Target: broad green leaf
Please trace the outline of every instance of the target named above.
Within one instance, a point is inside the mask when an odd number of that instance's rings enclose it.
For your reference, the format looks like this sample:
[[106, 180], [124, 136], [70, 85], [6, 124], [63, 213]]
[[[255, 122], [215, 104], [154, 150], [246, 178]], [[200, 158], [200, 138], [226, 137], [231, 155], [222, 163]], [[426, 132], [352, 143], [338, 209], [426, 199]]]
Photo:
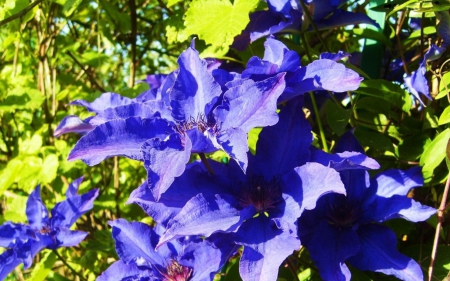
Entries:
[[7, 166], [1, 171], [0, 176], [0, 196], [2, 195], [4, 191], [8, 189], [16, 180], [17, 176], [21, 171], [23, 169], [22, 162], [21, 160], [17, 159], [12, 159], [12, 160], [8, 162]]
[[186, 13], [185, 23], [186, 29], [186, 34], [192, 35], [195, 34], [202, 40], [216, 48], [217, 54], [224, 55], [232, 44], [235, 36], [239, 35], [249, 22], [249, 13], [258, 6], [259, 0], [235, 0], [233, 4], [228, 0], [193, 0], [190, 5]]
[[39, 91], [35, 89], [29, 88], [23, 87], [25, 88], [18, 88], [14, 89], [8, 93], [5, 100], [0, 102], [0, 110], [10, 111], [14, 111], [16, 109], [36, 109], [40, 108], [46, 97]]
[[439, 118], [438, 125], [442, 125], [450, 122], [450, 106], [447, 106]]
[[169, 7], [174, 5], [182, 1], [183, 0], [168, 0], [167, 3], [168, 8]]
[[422, 171], [426, 182], [430, 181], [433, 175], [434, 169], [443, 161], [446, 154], [446, 149], [447, 143], [450, 137], [450, 130], [449, 128], [439, 134], [432, 142], [427, 145], [420, 159], [420, 165], [423, 166]]
[[[419, 29], [417, 30], [412, 32], [408, 38], [402, 41], [402, 45], [404, 46], [409, 43], [411, 42], [409, 41], [416, 39], [420, 39], [421, 35], [421, 30]], [[434, 26], [427, 26], [429, 27], [425, 27], [423, 31], [424, 35], [431, 35], [436, 33], [436, 27]]]
[[335, 103], [330, 100], [327, 100], [326, 105], [326, 114], [327, 120], [329, 125], [335, 133], [339, 136], [343, 134], [350, 118], [352, 114], [352, 110], [348, 109], [344, 109], [340, 107]]
[[391, 140], [385, 135], [379, 132], [374, 131], [365, 129], [359, 126], [355, 131], [354, 135], [359, 141], [363, 147], [368, 147], [376, 151], [381, 154], [383, 154], [387, 151], [394, 152], [395, 150]]
[[386, 45], [386, 46], [390, 46], [393, 44], [392, 43], [383, 33], [376, 30], [364, 28], [356, 28], [349, 31], [350, 32], [358, 36], [359, 37], [366, 39], [372, 39], [376, 41], [380, 42]]
[[183, 18], [184, 14], [180, 11], [170, 17], [163, 22], [165, 27], [167, 40], [168, 40], [168, 43], [172, 44], [176, 42], [183, 42], [187, 40], [189, 36], [186, 32], [186, 28], [184, 25]]
[[65, 16], [68, 17], [75, 11], [82, 1], [83, 0], [66, 0], [66, 1], [63, 7], [63, 10], [62, 10]]
[[37, 154], [42, 146], [43, 140], [42, 141], [42, 136], [38, 134], [34, 134], [30, 139], [25, 139], [27, 140], [21, 141], [19, 139], [19, 150], [21, 155], [30, 155]]
[[439, 93], [435, 98], [435, 99], [439, 99], [448, 96], [446, 95], [450, 95], [450, 72], [448, 72], [443, 75], [442, 74], [442, 78], [439, 84]]
[[59, 165], [58, 158], [55, 154], [51, 154], [44, 158], [43, 167], [39, 176], [40, 181], [42, 184], [46, 184], [51, 182], [56, 178], [57, 174], [58, 167]]
[[256, 154], [256, 147], [259, 136], [262, 130], [262, 128], [255, 128], [251, 130], [250, 131], [248, 134], [248, 143], [250, 152], [254, 155]]
[[28, 280], [37, 281], [42, 281], [46, 280], [47, 276], [52, 272], [52, 268], [56, 261], [57, 261], [57, 257], [56, 254], [51, 251], [47, 251], [40, 261], [36, 265], [31, 273], [30, 278], [29, 276]]
[[447, 141], [446, 152], [446, 156], [445, 158], [447, 167], [450, 171], [450, 138], [448, 142]]
[[371, 80], [367, 80], [362, 82], [359, 87], [355, 92], [361, 94], [381, 98], [388, 101], [392, 104], [402, 109], [403, 111], [408, 112], [411, 108], [412, 101], [411, 100], [411, 96], [403, 89], [398, 85], [386, 80], [378, 79]]
[[27, 221], [27, 218], [25, 213], [26, 205], [28, 198], [27, 196], [23, 196], [17, 195], [14, 194], [14, 197], [10, 198], [7, 199], [9, 208], [4, 212], [4, 219], [7, 221], [11, 221], [17, 223], [23, 223]]
[[400, 142], [396, 148], [396, 154], [400, 159], [408, 161], [414, 161], [418, 159], [422, 154], [425, 148], [431, 141], [428, 136], [424, 134], [416, 135], [404, 139]]

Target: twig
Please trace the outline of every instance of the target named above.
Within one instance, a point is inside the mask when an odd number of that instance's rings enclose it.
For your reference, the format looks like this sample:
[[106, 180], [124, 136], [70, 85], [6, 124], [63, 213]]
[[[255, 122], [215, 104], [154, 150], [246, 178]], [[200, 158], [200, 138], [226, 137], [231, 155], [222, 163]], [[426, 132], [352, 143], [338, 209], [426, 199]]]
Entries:
[[91, 83], [98, 89], [103, 92], [107, 92], [106, 91], [102, 86], [101, 87], [87, 69], [85, 69], [83, 65], [72, 55], [70, 51], [66, 51], [66, 53], [86, 74]]
[[406, 74], [409, 75], [410, 73], [407, 67], [406, 60], [405, 60], [402, 48], [402, 46], [400, 38], [401, 27], [403, 24], [404, 20], [406, 17], [406, 13], [403, 11], [401, 11], [400, 15], [400, 19], [396, 27], [396, 35], [397, 43], [399, 50], [400, 56], [403, 63], [403, 67]]
[[301, 5], [304, 12], [316, 33], [317, 35], [317, 36], [327, 52], [331, 52], [330, 51], [327, 44], [326, 43], [323, 39], [319, 31], [317, 26], [314, 21], [310, 13], [310, 12], [306, 6], [306, 5], [304, 2], [304, 0], [300, 0]]
[[440, 231], [442, 224], [443, 217], [446, 205], [446, 199], [448, 194], [450, 183], [450, 173], [449, 173], [445, 187], [442, 197], [441, 203], [437, 213], [438, 219], [438, 223], [436, 227], [436, 229], [431, 257], [430, 264], [428, 272], [428, 281], [431, 281], [434, 265], [434, 263], [437, 251], [438, 242], [440, 234]]
[[55, 254], [62, 262], [68, 268], [83, 281], [87, 281], [87, 279], [85, 278], [79, 273], [71, 266], [67, 263], [67, 261], [56, 251], [58, 250], [53, 250], [53, 251]]
[[12, 21], [25, 15], [32, 9], [37, 5], [44, 1], [42, 0], [37, 0], [27, 7], [15, 14], [1, 21], [0, 22], [0, 26], [2, 26]]
[[211, 175], [214, 175], [215, 173], [207, 159], [204, 153], [199, 153], [199, 157], [200, 155], [201, 160], [205, 167]]
[[131, 65], [130, 70], [129, 87], [131, 88], [133, 87], [135, 82], [136, 62], [136, 47], [137, 25], [137, 20], [136, 5], [135, 0], [129, 0], [130, 13], [131, 19]]

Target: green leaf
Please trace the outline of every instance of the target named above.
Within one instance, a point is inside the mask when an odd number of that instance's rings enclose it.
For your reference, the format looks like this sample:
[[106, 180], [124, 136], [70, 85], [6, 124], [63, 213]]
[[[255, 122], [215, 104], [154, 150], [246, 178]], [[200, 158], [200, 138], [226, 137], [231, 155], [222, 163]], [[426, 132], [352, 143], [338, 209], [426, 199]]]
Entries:
[[371, 80], [367, 80], [362, 82], [359, 87], [355, 92], [361, 94], [381, 98], [402, 109], [403, 111], [408, 112], [411, 108], [411, 96], [403, 89], [398, 85], [386, 80], [380, 79], [375, 79]]
[[445, 156], [446, 151], [447, 143], [450, 137], [450, 130], [449, 128], [439, 134], [432, 142], [427, 145], [420, 159], [420, 165], [423, 166], [422, 171], [426, 182], [430, 181], [433, 175], [434, 170], [443, 160]]
[[185, 23], [186, 29], [186, 34], [192, 35], [196, 34], [208, 44], [210, 44], [215, 48], [218, 55], [223, 55], [228, 51], [229, 47], [233, 42], [235, 36], [240, 34], [242, 30], [246, 27], [249, 22], [249, 14], [258, 4], [260, 0], [235, 0], [233, 4], [227, 0], [193, 0], [190, 5], [186, 13]]
[[58, 166], [59, 166], [58, 157], [54, 154], [50, 154], [45, 158], [42, 166], [43, 168], [39, 176], [40, 181], [42, 184], [46, 184], [51, 182], [56, 178], [57, 174]]
[[383, 33], [376, 30], [364, 28], [356, 28], [349, 31], [351, 32], [359, 37], [366, 39], [372, 39], [376, 41], [380, 42], [386, 45], [386, 46], [390, 46], [393, 44], [392, 43]]
[[36, 265], [31, 273], [30, 277], [27, 280], [40, 281], [46, 280], [47, 276], [52, 272], [52, 268], [56, 261], [57, 261], [57, 257], [56, 254], [51, 251], [47, 251], [45, 255], [42, 258]]
[[11, 221], [17, 223], [21, 223], [26, 222], [27, 218], [25, 213], [26, 205], [28, 198], [27, 196], [23, 196], [12, 194], [15, 196], [7, 199], [8, 205], [9, 208], [4, 212], [4, 219], [8, 221]]
[[167, 2], [167, 6], [170, 7], [182, 1], [183, 0], [168, 0]]
[[445, 158], [447, 167], [450, 171], [450, 138], [448, 142], [447, 141], [446, 152], [446, 156]]
[[352, 114], [352, 110], [348, 109], [344, 109], [339, 106], [335, 103], [330, 100], [327, 100], [326, 105], [326, 114], [327, 120], [329, 125], [335, 133], [339, 136], [343, 134], [350, 118]]
[[416, 135], [404, 139], [400, 142], [396, 148], [396, 154], [400, 159], [408, 161], [414, 161], [418, 159], [422, 154], [425, 148], [431, 141], [428, 136], [424, 134]]
[[450, 72], [448, 72], [443, 75], [442, 74], [442, 79], [440, 80], [439, 87], [439, 93], [435, 98], [435, 99], [439, 99], [444, 97], [448, 95], [450, 92]]
[[0, 102], [0, 110], [11, 111], [18, 109], [36, 109], [40, 108], [46, 97], [39, 91], [35, 89], [25, 87], [23, 88], [16, 88], [9, 92], [4, 101]]
[[450, 106], [447, 106], [440, 116], [438, 121], [438, 125], [442, 125], [450, 122]]
[[68, 17], [75, 11], [82, 1], [83, 0], [67, 0], [64, 5], [62, 11], [66, 17]]
[[0, 196], [2, 195], [4, 191], [8, 189], [15, 181], [17, 177], [17, 176], [23, 168], [22, 163], [22, 161], [18, 159], [12, 159], [12, 160], [8, 162], [7, 166], [1, 171], [0, 176]]
[[183, 18], [184, 14], [180, 11], [176, 11], [178, 12], [167, 19], [162, 23], [164, 24], [166, 32], [166, 36], [169, 44], [172, 44], [176, 42], [182, 42], [186, 41], [189, 37], [190, 36], [186, 33], [186, 29], [184, 25]]
[[250, 131], [248, 134], [248, 143], [250, 152], [254, 155], [256, 154], [256, 147], [259, 136], [262, 130], [262, 128], [255, 128], [251, 130]]
[[21, 155], [30, 155], [37, 154], [42, 146], [43, 140], [42, 141], [42, 136], [38, 134], [34, 134], [31, 138], [32, 139], [26, 139], [23, 141], [19, 141], [19, 150]]

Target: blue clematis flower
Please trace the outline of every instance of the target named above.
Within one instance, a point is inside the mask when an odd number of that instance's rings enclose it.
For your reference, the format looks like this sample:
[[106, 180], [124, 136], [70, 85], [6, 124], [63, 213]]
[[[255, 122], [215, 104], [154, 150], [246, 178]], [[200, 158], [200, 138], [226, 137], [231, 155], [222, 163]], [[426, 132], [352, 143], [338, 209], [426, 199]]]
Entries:
[[[359, 160], [363, 159], [359, 144], [352, 149], [349, 144], [354, 140], [344, 145], [340, 144], [340, 154], [327, 156], [323, 154], [311, 157], [320, 162], [327, 162], [338, 170], [347, 192], [347, 196], [336, 194], [328, 194], [319, 198], [316, 209], [306, 211], [299, 220], [299, 236], [303, 243], [309, 251], [312, 259], [318, 268], [321, 276], [324, 280], [350, 280], [350, 272], [346, 264], [347, 263], [359, 269], [380, 272], [408, 281], [423, 280], [421, 268], [414, 260], [398, 252], [396, 245], [396, 237], [393, 231], [380, 223], [395, 218], [403, 218], [413, 222], [424, 221], [437, 211], [433, 208], [423, 205], [406, 196], [410, 189], [424, 184], [420, 167], [415, 167], [405, 171], [393, 169], [383, 172], [370, 179], [366, 169], [376, 167], [372, 160], [359, 161], [351, 158], [358, 154]], [[341, 148], [353, 150], [345, 152]]]
[[[170, 191], [190, 189], [200, 183], [204, 184], [198, 193], [199, 188], [191, 192], [184, 191], [171, 201], [163, 195], [159, 202], [145, 202], [145, 192], [136, 191], [131, 197], [159, 220], [167, 222], [167, 229], [159, 241], [160, 247], [173, 239], [191, 235], [198, 235], [209, 237], [217, 233], [225, 233], [238, 245], [245, 246], [240, 262], [240, 275], [245, 280], [275, 280], [280, 264], [296, 249], [300, 248], [296, 222], [304, 210], [314, 208], [318, 198], [326, 193], [333, 192], [344, 193], [343, 186], [336, 171], [316, 163], [307, 163], [310, 154], [308, 148], [312, 140], [311, 130], [298, 101], [293, 101], [281, 110], [280, 120], [276, 125], [264, 128], [259, 137], [256, 156], [249, 155], [249, 164], [246, 175], [235, 162], [230, 162], [228, 166], [211, 161], [215, 174], [211, 175], [193, 166], [173, 184]], [[171, 208], [162, 208], [163, 203]]]
[[300, 59], [297, 53], [288, 49], [282, 42], [270, 37], [264, 42], [265, 50], [264, 56], [262, 59], [255, 56], [251, 58], [242, 74], [242, 78], [249, 78], [255, 80], [265, 79], [279, 73], [286, 73], [285, 79], [286, 83], [286, 87], [278, 102], [281, 103], [311, 91], [322, 90], [326, 90], [336, 92], [343, 92], [356, 90], [359, 86], [363, 78], [358, 75], [355, 71], [347, 68], [342, 64], [335, 62], [349, 55], [342, 52], [335, 54], [326, 53], [322, 54], [319, 60], [315, 60], [306, 66], [300, 66]]
[[86, 237], [87, 233], [82, 231], [70, 230], [70, 228], [78, 218], [93, 207], [93, 202], [98, 195], [98, 189], [94, 189], [87, 193], [82, 195], [77, 194], [78, 188], [83, 178], [79, 178], [69, 185], [66, 195], [67, 199], [61, 202], [57, 203], [51, 212], [52, 216], [49, 218], [47, 209], [43, 204], [40, 195], [40, 185], [31, 193], [27, 201], [26, 212], [28, 220], [28, 225], [16, 223], [8, 222], [0, 226], [0, 246], [7, 249], [0, 256], [0, 280], [2, 280], [17, 266], [22, 262], [26, 268], [29, 268], [35, 255], [45, 248], [52, 249], [56, 249], [60, 247], [68, 247], [77, 245]]
[[[250, 15], [250, 21], [245, 30], [240, 35], [236, 36], [233, 47], [241, 51], [245, 50], [249, 44], [262, 37], [279, 33], [302, 30], [308, 29], [309, 24], [305, 19], [304, 12], [298, 0], [267, 0], [268, 10], [255, 12]], [[354, 24], [366, 23], [380, 27], [377, 23], [365, 14], [357, 12], [354, 13], [339, 9], [338, 8], [345, 0], [341, 1], [331, 0], [311, 0], [305, 1], [315, 23], [318, 28], [332, 28]]]
[[180, 55], [179, 61], [180, 69], [168, 75], [158, 89], [165, 89], [155, 98], [142, 103], [120, 99], [115, 95], [101, 96], [108, 101], [104, 103], [95, 101], [94, 103], [78, 102], [98, 114], [88, 121], [94, 128], [79, 140], [69, 155], [69, 160], [80, 159], [90, 165], [95, 165], [108, 157], [119, 155], [143, 161], [148, 173], [148, 184], [157, 200], [166, 191], [175, 178], [182, 174], [192, 153], [210, 153], [221, 149], [238, 162], [241, 168], [245, 171], [247, 166], [247, 134], [252, 128], [273, 125], [278, 121], [277, 108], [277, 100], [285, 88], [284, 72], [257, 82], [250, 79], [241, 79], [235, 84], [233, 81], [223, 82], [234, 77], [217, 74], [224, 86], [217, 82], [208, 67], [207, 62], [200, 58], [193, 45]]
[[116, 242], [116, 250], [120, 260], [115, 262], [104, 272], [97, 279], [97, 281], [146, 280], [163, 281], [186, 281], [191, 280], [202, 281], [213, 280], [215, 275], [235, 251], [234, 246], [230, 243], [226, 243], [222, 237], [218, 237], [204, 240], [200, 238], [190, 237], [172, 241], [161, 247], [156, 251], [155, 248], [160, 237], [160, 233], [163, 229], [161, 226], [154, 229], [144, 223], [136, 222], [128, 222], [123, 219], [119, 219], [108, 223], [112, 226], [112, 233], [113, 237]]
[[404, 80], [405, 84], [416, 99], [423, 105], [424, 104], [420, 97], [419, 93], [423, 94], [427, 98], [431, 100], [432, 98], [429, 92], [428, 82], [425, 76], [426, 72], [426, 65], [427, 61], [432, 61], [437, 59], [445, 52], [446, 48], [445, 46], [439, 47], [435, 45], [431, 45], [428, 51], [425, 53], [423, 58], [419, 65], [419, 68], [410, 75], [405, 77]]

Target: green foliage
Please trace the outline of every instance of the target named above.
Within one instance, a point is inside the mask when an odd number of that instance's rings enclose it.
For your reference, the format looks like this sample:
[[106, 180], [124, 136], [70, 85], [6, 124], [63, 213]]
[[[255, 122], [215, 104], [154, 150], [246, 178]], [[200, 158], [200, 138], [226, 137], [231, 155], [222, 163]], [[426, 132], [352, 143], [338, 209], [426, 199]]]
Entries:
[[208, 44], [212, 44], [207, 53], [209, 55], [214, 54], [217, 56], [225, 55], [233, 41], [234, 37], [239, 34], [245, 28], [249, 21], [249, 12], [255, 9], [259, 1], [257, 0], [236, 0], [232, 3], [227, 0], [193, 0], [190, 5], [186, 13], [185, 26], [185, 32], [190, 35], [196, 34]]

